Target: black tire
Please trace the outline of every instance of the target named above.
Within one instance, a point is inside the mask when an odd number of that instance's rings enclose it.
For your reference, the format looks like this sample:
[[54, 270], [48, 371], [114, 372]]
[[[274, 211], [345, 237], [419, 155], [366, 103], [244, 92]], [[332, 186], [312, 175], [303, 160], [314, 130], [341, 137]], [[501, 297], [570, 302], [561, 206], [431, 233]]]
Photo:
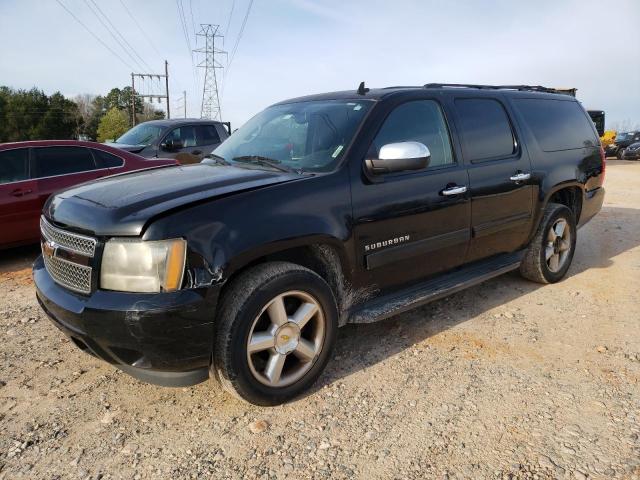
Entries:
[[619, 148], [616, 153], [616, 158], [620, 160], [624, 159], [623, 158], [624, 150], [623, 148]]
[[[242, 273], [230, 283], [221, 300], [217, 323], [212, 370], [224, 389], [238, 398], [256, 405], [267, 406], [279, 405], [295, 397], [312, 385], [328, 363], [336, 341], [338, 325], [338, 313], [334, 296], [328, 284], [316, 273], [299, 265], [286, 262], [269, 262], [252, 268]], [[274, 298], [286, 292], [295, 290], [311, 296], [319, 305], [324, 325], [322, 345], [304, 376], [290, 385], [279, 387], [265, 385], [257, 379], [249, 363], [247, 342], [256, 318], [260, 318], [261, 312]]]
[[[575, 251], [576, 239], [577, 235], [576, 222], [574, 213], [565, 205], [554, 203], [549, 203], [546, 208], [536, 234], [527, 248], [525, 255], [520, 266], [520, 272], [523, 277], [532, 281], [545, 284], [558, 282], [565, 276], [570, 266]], [[565, 228], [569, 228], [570, 238], [567, 243], [571, 244], [567, 255], [560, 265], [557, 271], [553, 271], [548, 264], [546, 256], [547, 249], [550, 245], [549, 238], [550, 230], [560, 219], [564, 219], [567, 223]]]

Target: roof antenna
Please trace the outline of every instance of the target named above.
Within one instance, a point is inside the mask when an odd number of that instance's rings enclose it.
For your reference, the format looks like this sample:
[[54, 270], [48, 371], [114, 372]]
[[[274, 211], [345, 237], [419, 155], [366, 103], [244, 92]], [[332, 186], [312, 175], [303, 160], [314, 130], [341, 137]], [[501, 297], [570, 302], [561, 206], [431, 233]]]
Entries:
[[366, 87], [365, 88], [365, 83], [363, 80], [359, 85], [357, 92], [360, 95], [365, 95], [370, 89]]

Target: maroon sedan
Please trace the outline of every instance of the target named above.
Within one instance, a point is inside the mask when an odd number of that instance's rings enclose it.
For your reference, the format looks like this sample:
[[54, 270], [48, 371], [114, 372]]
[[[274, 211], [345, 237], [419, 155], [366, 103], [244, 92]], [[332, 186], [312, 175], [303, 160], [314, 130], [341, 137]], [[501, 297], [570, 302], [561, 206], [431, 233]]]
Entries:
[[119, 173], [177, 164], [175, 159], [147, 159], [134, 154], [98, 143], [67, 140], [45, 140], [0, 144], [0, 249], [39, 241], [39, 220], [44, 203], [53, 192], [84, 182]]

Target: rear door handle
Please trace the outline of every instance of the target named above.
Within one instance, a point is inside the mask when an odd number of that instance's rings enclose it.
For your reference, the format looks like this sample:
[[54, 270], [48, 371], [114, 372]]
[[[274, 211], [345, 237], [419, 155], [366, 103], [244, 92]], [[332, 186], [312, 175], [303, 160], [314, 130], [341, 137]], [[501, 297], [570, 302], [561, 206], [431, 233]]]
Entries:
[[9, 194], [15, 197], [21, 197], [27, 194], [32, 193], [32, 190], [28, 189], [25, 190], [21, 189], [15, 189]]
[[448, 196], [458, 195], [466, 192], [468, 187], [464, 186], [453, 186], [445, 189], [442, 192], [443, 195]]
[[530, 173], [526, 173], [520, 172], [510, 177], [510, 180], [515, 182], [519, 182], [528, 180], [532, 177]]

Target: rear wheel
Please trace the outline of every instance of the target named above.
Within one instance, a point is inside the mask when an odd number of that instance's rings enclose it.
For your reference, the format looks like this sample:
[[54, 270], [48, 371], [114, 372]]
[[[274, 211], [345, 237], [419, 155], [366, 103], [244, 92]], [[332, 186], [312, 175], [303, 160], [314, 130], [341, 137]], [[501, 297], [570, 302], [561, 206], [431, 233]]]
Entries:
[[332, 291], [323, 279], [310, 270], [294, 264], [283, 262], [272, 262], [252, 268], [235, 279], [224, 294], [219, 315], [213, 366], [216, 376], [227, 391], [248, 402], [260, 405], [274, 405], [282, 403], [299, 394], [311, 385], [321, 373], [329, 359], [337, 334], [337, 310]]
[[527, 249], [520, 267], [520, 272], [522, 276], [530, 280], [541, 283], [556, 283], [564, 277], [570, 266], [574, 254], [576, 242], [576, 223], [575, 216], [569, 208], [561, 204], [549, 203], [546, 209], [536, 234]]

